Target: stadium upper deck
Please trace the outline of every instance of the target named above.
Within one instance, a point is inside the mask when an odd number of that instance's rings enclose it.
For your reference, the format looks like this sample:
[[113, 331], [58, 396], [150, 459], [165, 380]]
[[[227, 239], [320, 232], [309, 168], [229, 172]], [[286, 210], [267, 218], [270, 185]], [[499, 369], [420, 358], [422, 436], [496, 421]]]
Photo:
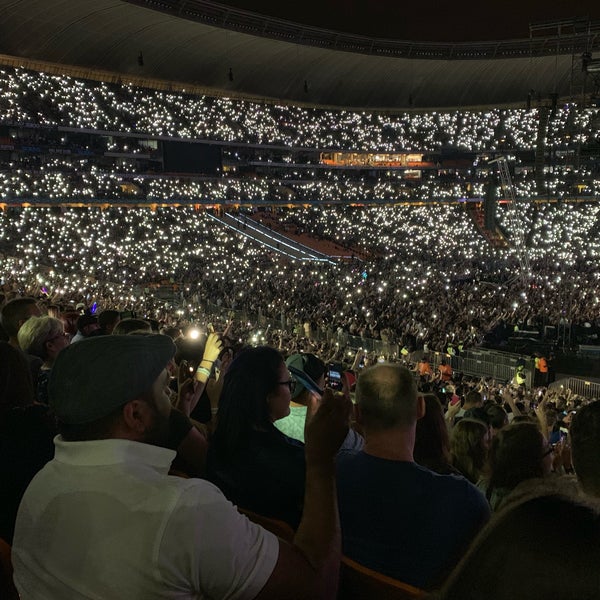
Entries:
[[[414, 108], [525, 105], [528, 97], [577, 99], [596, 92], [596, 75], [582, 71], [582, 55], [588, 52], [594, 61], [600, 47], [597, 9], [585, 7], [588, 17], [558, 21], [544, 28], [529, 28], [530, 36], [526, 39], [461, 43], [443, 43], [385, 40], [323, 30], [244, 12], [203, 0], [137, 0], [133, 2], [118, 0], [31, 0], [24, 4], [0, 0], [0, 53], [32, 60], [42, 60], [79, 67], [82, 71], [102, 68], [123, 77], [138, 76], [201, 86], [218, 93], [259, 97], [316, 105], [391, 110]], [[501, 10], [491, 18], [507, 23], [524, 21], [525, 13]], [[538, 17], [542, 20], [550, 14], [546, 8]]]

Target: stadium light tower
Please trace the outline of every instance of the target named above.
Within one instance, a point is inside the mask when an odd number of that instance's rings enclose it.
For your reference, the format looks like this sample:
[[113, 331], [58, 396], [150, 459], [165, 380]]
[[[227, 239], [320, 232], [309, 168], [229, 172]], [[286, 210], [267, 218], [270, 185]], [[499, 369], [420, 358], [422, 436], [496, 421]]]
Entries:
[[526, 241], [525, 222], [523, 218], [524, 209], [527, 205], [527, 201], [524, 197], [518, 201], [506, 157], [502, 156], [491, 160], [487, 164], [497, 164], [499, 172], [502, 190], [506, 198], [510, 203], [507, 213], [508, 219], [512, 230], [511, 241], [519, 262], [519, 275], [515, 277], [512, 281], [519, 279], [525, 288], [528, 284], [531, 274], [529, 256], [526, 245]]

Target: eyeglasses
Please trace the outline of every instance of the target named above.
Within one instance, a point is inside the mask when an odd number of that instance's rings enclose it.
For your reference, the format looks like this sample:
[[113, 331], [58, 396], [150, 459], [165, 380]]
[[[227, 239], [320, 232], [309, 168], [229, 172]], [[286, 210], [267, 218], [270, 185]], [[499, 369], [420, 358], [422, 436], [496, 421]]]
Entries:
[[46, 342], [50, 342], [60, 338], [64, 338], [69, 339], [70, 337], [69, 333], [65, 332], [63, 332], [46, 340]]
[[289, 380], [276, 382], [280, 385], [287, 385], [291, 393], [293, 393], [296, 387], [296, 380], [291, 379]]

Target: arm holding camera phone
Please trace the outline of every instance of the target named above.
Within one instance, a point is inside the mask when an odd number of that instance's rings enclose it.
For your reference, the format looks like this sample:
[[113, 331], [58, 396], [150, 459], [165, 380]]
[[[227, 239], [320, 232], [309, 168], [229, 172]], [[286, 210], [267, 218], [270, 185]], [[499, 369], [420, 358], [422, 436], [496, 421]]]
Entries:
[[512, 393], [512, 389], [507, 385], [503, 392], [503, 400], [510, 406], [513, 417], [517, 416], [521, 416], [522, 413], [516, 404], [515, 399]]
[[193, 369], [187, 361], [182, 361], [178, 369], [178, 389], [175, 407], [189, 417], [196, 406], [204, 390], [206, 383], [199, 381], [196, 377], [192, 377]]
[[359, 368], [361, 362], [364, 364], [365, 355], [362, 348], [359, 348], [359, 349], [356, 354], [352, 365], [350, 370], [354, 372]]
[[545, 439], [548, 439], [549, 429], [547, 417], [546, 412], [546, 407], [548, 396], [546, 393], [541, 399], [537, 406], [535, 407], [534, 411], [539, 423], [540, 428], [543, 434]]
[[[341, 369], [341, 365], [330, 364], [328, 374], [328, 382], [323, 393], [328, 390], [332, 391], [336, 393], [341, 393], [349, 400], [350, 397], [348, 381], [345, 373]], [[305, 433], [310, 424], [311, 420], [318, 409], [323, 396], [315, 391], [311, 390], [309, 395], [305, 420]], [[332, 372], [338, 376], [334, 379], [339, 382], [339, 386], [333, 387], [331, 384], [331, 378]], [[340, 368], [337, 372], [331, 370], [336, 367]]]

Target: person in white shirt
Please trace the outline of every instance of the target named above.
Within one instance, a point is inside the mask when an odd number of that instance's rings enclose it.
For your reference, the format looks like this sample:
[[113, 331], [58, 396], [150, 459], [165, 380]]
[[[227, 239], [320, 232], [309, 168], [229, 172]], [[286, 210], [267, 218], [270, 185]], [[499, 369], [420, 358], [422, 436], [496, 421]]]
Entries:
[[334, 457], [347, 432], [350, 401], [346, 396], [327, 392], [307, 431], [306, 444], [307, 481], [303, 517], [292, 543], [287, 543], [242, 516], [215, 486], [203, 480], [172, 477], [167, 474], [176, 453], [163, 447], [168, 435], [170, 407], [167, 365], [176, 350], [171, 340], [164, 335], [142, 336], [100, 336], [69, 345], [56, 359], [49, 385], [50, 404], [59, 419], [61, 434], [55, 439], [56, 455], [36, 476], [25, 493], [19, 509], [12, 552], [15, 582], [22, 599], [107, 598], [258, 598], [335, 598], [340, 560], [340, 536], [334, 480]]

